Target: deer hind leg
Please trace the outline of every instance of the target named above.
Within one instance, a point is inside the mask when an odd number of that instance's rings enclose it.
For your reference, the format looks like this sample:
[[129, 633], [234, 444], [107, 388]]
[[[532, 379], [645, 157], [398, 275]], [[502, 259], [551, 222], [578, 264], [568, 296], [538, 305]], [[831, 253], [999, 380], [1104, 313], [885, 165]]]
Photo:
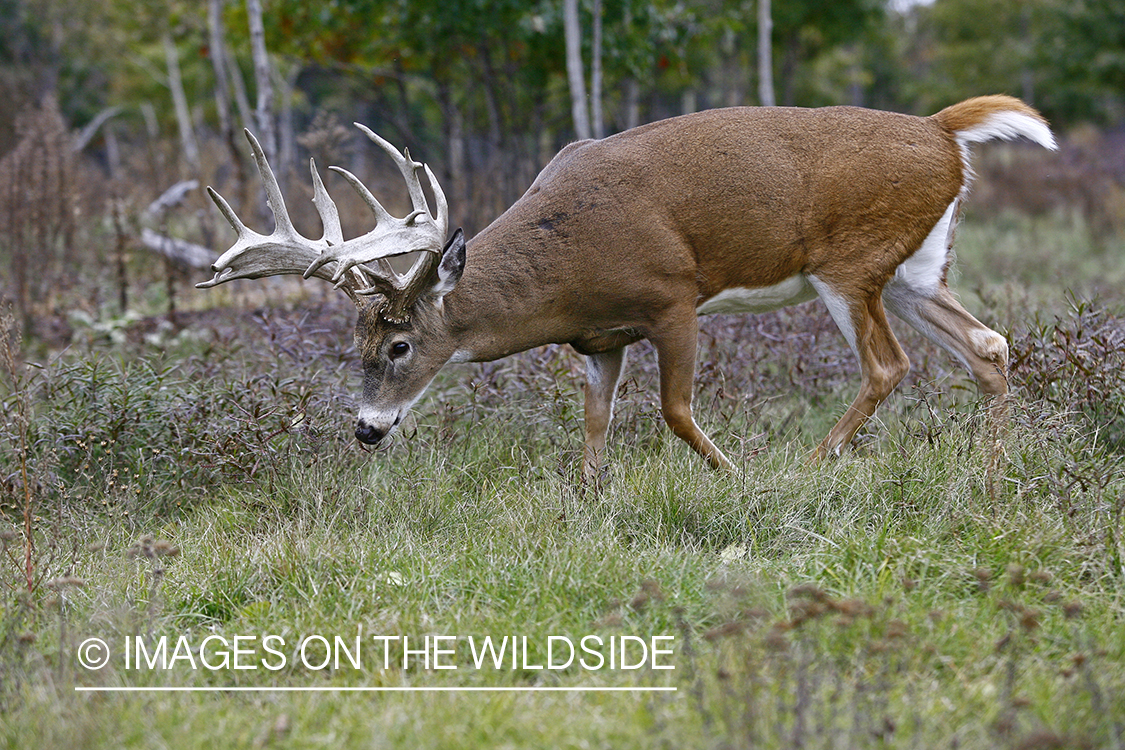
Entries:
[[821, 279], [809, 278], [859, 359], [861, 367], [862, 381], [859, 393], [844, 415], [819, 445], [816, 454], [818, 458], [831, 454], [838, 455], [909, 371], [910, 364], [888, 324], [880, 297], [876, 295], [852, 304]]
[[700, 429], [693, 419], [691, 406], [693, 394], [698, 326], [698, 322], [694, 309], [687, 311], [671, 325], [649, 337], [657, 351], [658, 359], [662, 413], [666, 422], [675, 435], [686, 442], [715, 469], [733, 470], [734, 466], [729, 460]]
[[586, 357], [585, 403], [585, 442], [583, 472], [583, 481], [588, 484], [598, 485], [605, 456], [606, 438], [612, 418], [614, 401], [625, 358], [626, 347], [606, 352], [591, 354]]
[[932, 290], [918, 289], [897, 278], [885, 286], [883, 298], [891, 312], [950, 353], [963, 364], [976, 380], [982, 393], [993, 398], [989, 412], [991, 426], [991, 444], [986, 467], [986, 483], [989, 496], [996, 500], [996, 477], [1003, 452], [1003, 434], [1007, 420], [1007, 376], [1008, 346], [1004, 337], [979, 322], [961, 306], [943, 282], [939, 282]]
[[975, 378], [982, 392], [997, 399], [998, 404], [1003, 402], [1008, 390], [1007, 372], [1008, 348], [1005, 338], [978, 321], [960, 305], [944, 283], [939, 283], [932, 291], [920, 290], [897, 278], [886, 284], [883, 295], [884, 301], [891, 312], [954, 356]]

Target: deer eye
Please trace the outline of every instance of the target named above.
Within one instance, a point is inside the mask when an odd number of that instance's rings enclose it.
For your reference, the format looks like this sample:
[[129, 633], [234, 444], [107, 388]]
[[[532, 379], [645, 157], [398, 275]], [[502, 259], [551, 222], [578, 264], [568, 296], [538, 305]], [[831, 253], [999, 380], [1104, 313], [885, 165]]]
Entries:
[[395, 343], [391, 346], [390, 353], [391, 359], [397, 359], [407, 354], [410, 349], [410, 344], [400, 341]]

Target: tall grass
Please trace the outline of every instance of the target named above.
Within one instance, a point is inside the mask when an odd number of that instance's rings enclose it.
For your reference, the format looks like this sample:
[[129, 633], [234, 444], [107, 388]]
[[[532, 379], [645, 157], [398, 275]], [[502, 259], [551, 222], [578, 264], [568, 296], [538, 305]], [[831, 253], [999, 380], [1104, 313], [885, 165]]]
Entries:
[[[577, 478], [581, 435], [580, 359], [559, 346], [444, 372], [389, 447], [372, 452], [349, 439], [356, 371], [348, 311], [329, 300], [255, 314], [189, 313], [186, 333], [123, 325], [116, 344], [99, 335], [79, 336], [69, 350], [32, 366], [13, 352], [3, 374], [0, 642], [0, 743], [13, 747], [383, 746], [388, 747], [1122, 747], [1125, 725], [1125, 643], [1121, 623], [1125, 498], [1121, 434], [1125, 372], [1121, 296], [1094, 302], [1018, 276], [1029, 296], [1005, 295], [1004, 279], [979, 270], [991, 236], [1021, 248], [1033, 236], [1068, 236], [1074, 225], [1015, 220], [1007, 226], [962, 227], [962, 281], [978, 279], [974, 312], [1009, 334], [1015, 395], [992, 493], [986, 485], [992, 449], [987, 419], [969, 383], [946, 358], [912, 336], [902, 337], [916, 369], [845, 457], [815, 466], [806, 457], [852, 396], [858, 378], [845, 343], [816, 305], [765, 316], [710, 319], [701, 337], [696, 417], [741, 467], [734, 477], [710, 472], [661, 424], [652, 351], [634, 346], [611, 436], [611, 476], [601, 493], [586, 492]], [[548, 636], [674, 636], [674, 670], [468, 669], [471, 656], [459, 642], [456, 670], [381, 668], [369, 648], [363, 668], [255, 670], [128, 670], [119, 658], [97, 672], [80, 667], [75, 651], [86, 638], [102, 637], [119, 656], [128, 637], [153, 645], [161, 638], [280, 634], [290, 647], [301, 634], [353, 637], [357, 631], [389, 635], [528, 636], [529, 664], [543, 663]], [[76, 694], [75, 686], [404, 686], [676, 687], [676, 693], [334, 694]], [[1058, 260], [1083, 286], [1090, 278], [1076, 248]]]

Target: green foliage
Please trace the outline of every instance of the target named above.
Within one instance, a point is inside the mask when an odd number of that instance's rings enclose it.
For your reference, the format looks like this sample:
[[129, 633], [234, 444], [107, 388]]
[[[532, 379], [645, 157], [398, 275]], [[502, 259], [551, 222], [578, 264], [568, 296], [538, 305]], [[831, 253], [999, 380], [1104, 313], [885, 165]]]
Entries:
[[[387, 121], [371, 123], [401, 139], [423, 139], [430, 154], [445, 148], [443, 131], [455, 107], [471, 133], [485, 134], [507, 149], [548, 132], [555, 147], [568, 137], [561, 12], [557, 3], [402, 0], [339, 0], [318, 4], [273, 0], [266, 3], [267, 46], [286, 70], [296, 70], [299, 91], [288, 94], [309, 120], [318, 108]], [[1114, 122], [1121, 116], [1122, 63], [1121, 8], [1111, 0], [1006, 2], [991, 0], [941, 0], [894, 12], [874, 0], [841, 2], [785, 2], [773, 7], [775, 70], [785, 104], [868, 103], [927, 111], [975, 93], [1006, 92], [1032, 98], [1058, 121], [1088, 118]], [[214, 119], [211, 96], [214, 86], [204, 4], [145, 0], [68, 4], [7, 0], [0, 33], [0, 64], [10, 75], [0, 77], [19, 102], [33, 102], [44, 84], [56, 90], [69, 119], [82, 124], [107, 105], [123, 106], [135, 127], [138, 104], [162, 102], [155, 109], [169, 133], [173, 126], [165, 85], [161, 35], [169, 32], [177, 45], [189, 99]], [[753, 102], [756, 4], [742, 0], [689, 3], [606, 0], [603, 4], [606, 108], [614, 128], [621, 128], [627, 114], [621, 91], [627, 80], [639, 85], [643, 120], [673, 113], [680, 95], [690, 91], [701, 107]], [[229, 43], [242, 70], [249, 71], [249, 43], [244, 3], [228, 2], [223, 17]], [[584, 56], [590, 61], [590, 5], [583, 4]], [[129, 49], [128, 55], [105, 55], [105, 49]]]
[[1106, 122], [1119, 121], [1122, 115], [1120, 93], [1123, 88], [1125, 10], [1113, 0], [1066, 2], [1043, 0], [1015, 3], [994, 0], [940, 0], [917, 10], [916, 50], [910, 56], [925, 62], [924, 75], [903, 85], [915, 95], [919, 110], [930, 111], [962, 99], [967, 91], [1014, 94], [1041, 108], [1053, 121], [1072, 122], [1084, 119]]
[[1069, 118], [1081, 117], [1103, 122], [1119, 122], [1122, 116], [1121, 92], [1125, 89], [1125, 8], [1112, 0], [1082, 0], [1078, 2], [1060, 4], [1057, 31], [1048, 45], [1042, 67], [1050, 83], [1043, 86], [1043, 97], [1049, 108]]

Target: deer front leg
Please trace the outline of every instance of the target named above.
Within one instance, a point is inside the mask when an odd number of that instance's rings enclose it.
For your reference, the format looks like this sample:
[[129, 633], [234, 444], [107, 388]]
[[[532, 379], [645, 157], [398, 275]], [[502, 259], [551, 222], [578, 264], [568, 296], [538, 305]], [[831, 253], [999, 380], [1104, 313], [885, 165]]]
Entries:
[[847, 313], [831, 296], [825, 299], [836, 323], [857, 352], [861, 365], [862, 381], [859, 393], [847, 411], [817, 448], [817, 457], [821, 458], [828, 454], [838, 455], [909, 371], [910, 364], [888, 324], [881, 300], [878, 296], [847, 306]]
[[649, 337], [658, 352], [662, 414], [673, 433], [708, 461], [711, 467], [731, 471], [735, 468], [729, 460], [700, 429], [694, 421], [691, 408], [693, 395], [698, 325], [696, 314], [693, 308], [678, 318], [675, 322]]
[[591, 354], [586, 357], [585, 403], [585, 442], [583, 472], [583, 480], [587, 485], [596, 486], [599, 482], [605, 455], [607, 433], [612, 419], [614, 401], [625, 358], [626, 348], [622, 347], [606, 352]]

